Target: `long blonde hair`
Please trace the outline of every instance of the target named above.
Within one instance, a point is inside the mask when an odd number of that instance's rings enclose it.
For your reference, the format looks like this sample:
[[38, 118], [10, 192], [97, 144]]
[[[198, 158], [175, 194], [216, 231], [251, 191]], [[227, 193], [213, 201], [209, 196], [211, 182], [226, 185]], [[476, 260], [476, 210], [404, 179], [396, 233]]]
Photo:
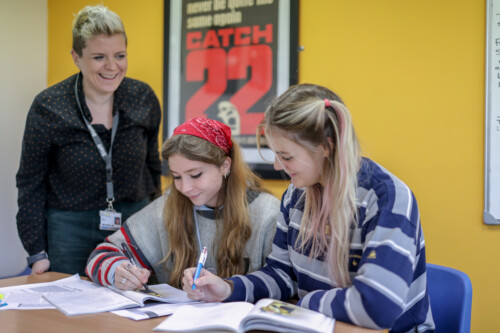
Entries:
[[356, 197], [357, 175], [361, 159], [360, 147], [352, 123], [350, 114], [338, 95], [324, 87], [310, 84], [302, 84], [291, 87], [274, 101], [266, 110], [264, 122], [257, 131], [257, 143], [261, 142], [262, 128], [268, 141], [272, 140], [271, 133], [273, 129], [277, 129], [289, 139], [313, 151], [321, 144], [331, 149], [322, 167], [322, 185], [314, 184], [305, 188], [305, 206], [296, 246], [303, 251], [307, 244], [311, 246], [310, 256], [326, 256], [331, 278], [336, 280], [339, 286], [344, 287], [351, 284], [348, 268], [350, 239], [350, 230], [357, 219]]
[[[190, 135], [175, 135], [168, 139], [162, 147], [162, 156], [166, 160], [174, 154], [178, 154], [190, 160], [204, 162], [220, 167], [229, 156], [232, 160], [229, 176], [223, 180], [222, 186], [219, 192], [218, 202], [223, 203], [223, 210], [215, 209], [216, 220], [223, 223], [217, 223], [218, 234], [215, 238], [218, 245], [216, 259], [218, 270], [217, 274], [222, 277], [245, 273], [244, 252], [246, 243], [250, 237], [252, 232], [249, 216], [246, 190], [264, 191], [261, 184], [261, 179], [253, 173], [243, 160], [239, 146], [236, 142], [232, 141], [232, 148], [228, 157], [221, 148], [203, 139]], [[170, 248], [162, 262], [172, 261], [169, 284], [180, 287], [184, 269], [196, 265], [198, 252], [197, 252], [195, 235], [196, 231], [193, 213], [193, 205], [191, 200], [178, 191], [172, 182], [167, 190], [169, 194], [164, 206], [163, 217], [168, 236]]]

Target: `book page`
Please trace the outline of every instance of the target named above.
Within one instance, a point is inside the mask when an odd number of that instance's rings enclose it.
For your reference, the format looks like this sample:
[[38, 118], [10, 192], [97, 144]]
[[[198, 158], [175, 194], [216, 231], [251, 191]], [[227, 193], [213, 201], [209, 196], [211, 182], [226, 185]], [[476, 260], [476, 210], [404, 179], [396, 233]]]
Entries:
[[144, 301], [151, 300], [168, 303], [190, 303], [195, 301], [188, 298], [186, 292], [182, 290], [173, 287], [167, 284], [159, 284], [155, 285], [149, 285], [150, 289], [161, 296], [157, 296], [146, 293], [146, 291], [142, 289], [137, 291], [127, 290], [122, 290], [112, 286], [108, 287], [112, 290], [124, 296], [129, 298], [142, 305], [144, 305]]
[[196, 331], [207, 331], [222, 330], [234, 332], [241, 332], [240, 323], [245, 316], [252, 310], [253, 304], [245, 302], [234, 302], [230, 303], [203, 303], [191, 305], [184, 305], [178, 308], [175, 312], [156, 327], [153, 331], [165, 331], [180, 332], [187, 331], [191, 332]]
[[311, 310], [285, 302], [271, 299], [262, 299], [256, 303], [256, 305], [243, 321], [242, 324], [245, 330], [270, 330], [278, 332], [300, 332], [329, 333], [333, 332], [335, 320], [318, 312]]
[[85, 290], [72, 293], [53, 293], [45, 294], [44, 298], [62, 312], [68, 316], [97, 313], [132, 307], [139, 307], [140, 304], [109, 289], [104, 287], [100, 287], [92, 290]]
[[161, 297], [151, 296], [151, 299], [164, 302], [171, 303], [187, 303], [198, 302], [188, 298], [187, 293], [180, 289], [175, 288], [167, 284], [158, 284], [156, 285], [151, 285], [149, 286], [151, 290], [161, 295]]

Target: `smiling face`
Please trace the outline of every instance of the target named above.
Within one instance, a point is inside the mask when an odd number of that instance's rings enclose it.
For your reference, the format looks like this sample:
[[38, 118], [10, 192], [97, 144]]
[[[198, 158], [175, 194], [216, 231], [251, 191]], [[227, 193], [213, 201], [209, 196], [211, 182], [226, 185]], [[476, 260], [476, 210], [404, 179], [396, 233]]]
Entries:
[[216, 207], [220, 205], [217, 201], [223, 181], [223, 175], [230, 170], [231, 161], [228, 157], [223, 164], [219, 167], [213, 164], [197, 161], [190, 160], [179, 154], [175, 154], [169, 157], [168, 162], [176, 189], [185, 196], [188, 197], [195, 206], [199, 206], [204, 205], [212, 207]]
[[125, 76], [128, 64], [127, 57], [125, 36], [120, 33], [110, 36], [103, 34], [98, 35], [88, 41], [86, 46], [82, 51], [81, 57], [73, 49], [71, 53], [76, 66], [80, 69], [83, 75], [83, 85], [85, 94], [95, 96], [104, 96], [113, 94], [120, 84]]
[[292, 184], [298, 188], [310, 186], [321, 182], [322, 178], [322, 172], [325, 159], [328, 155], [328, 150], [321, 144], [312, 150], [293, 141], [284, 135], [280, 130], [275, 129], [269, 132], [270, 145], [275, 154], [274, 168], [277, 170], [283, 170], [290, 176]]

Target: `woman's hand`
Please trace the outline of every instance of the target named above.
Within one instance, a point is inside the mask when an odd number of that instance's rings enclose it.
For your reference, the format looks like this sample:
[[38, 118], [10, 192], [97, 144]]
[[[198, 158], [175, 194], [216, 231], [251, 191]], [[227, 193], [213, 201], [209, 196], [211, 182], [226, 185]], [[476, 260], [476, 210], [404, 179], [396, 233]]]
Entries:
[[132, 264], [128, 261], [124, 260], [115, 270], [114, 282], [114, 286], [120, 289], [125, 290], [135, 290], [143, 287], [143, 283], [147, 283], [150, 275], [150, 271], [146, 269], [142, 269]]
[[33, 275], [37, 274], [41, 274], [47, 271], [49, 271], [48, 270], [50, 266], [50, 261], [47, 259], [41, 259], [43, 260], [36, 261], [32, 266], [31, 274]]
[[[202, 269], [199, 278], [195, 281], [193, 279], [196, 269], [197, 268], [189, 268], [184, 271], [184, 275], [182, 282], [183, 290], [187, 292], [189, 298], [209, 302], [219, 302], [224, 300], [230, 296], [232, 292], [231, 287], [228, 283], [216, 275], [212, 274], [207, 269]], [[193, 291], [192, 287], [194, 281], [196, 286], [196, 287]]]

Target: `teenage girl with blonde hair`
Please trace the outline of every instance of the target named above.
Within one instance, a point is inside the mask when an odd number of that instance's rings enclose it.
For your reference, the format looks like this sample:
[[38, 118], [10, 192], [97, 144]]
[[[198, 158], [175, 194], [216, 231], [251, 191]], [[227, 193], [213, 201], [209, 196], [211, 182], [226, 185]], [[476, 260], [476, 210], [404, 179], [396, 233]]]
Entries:
[[[162, 155], [169, 165], [169, 170], [173, 180], [164, 195], [127, 220], [124, 226], [96, 248], [89, 258], [86, 273], [94, 281], [103, 285], [113, 284], [120, 289], [137, 289], [148, 280], [151, 270], [155, 273], [158, 281], [180, 287], [184, 269], [196, 264], [203, 247], [207, 247], [208, 257], [204, 267], [222, 277], [229, 277], [236, 274], [246, 274], [262, 267], [265, 259], [271, 250], [280, 201], [262, 188], [260, 178], [255, 175], [243, 160], [238, 144], [231, 139], [231, 131], [229, 127], [215, 120], [195, 118], [176, 128], [172, 137], [165, 142], [162, 149]], [[133, 267], [123, 254], [123, 242], [141, 268]]]
[[[361, 156], [359, 144], [346, 106], [336, 94], [324, 87], [310, 84], [303, 84], [291, 87], [267, 108], [263, 124], [257, 133], [259, 143], [263, 130], [268, 144], [275, 153], [274, 167], [287, 173], [291, 179], [291, 184], [283, 196], [272, 253], [268, 257], [266, 266], [257, 272], [246, 275], [236, 275], [225, 281], [203, 270], [198, 280], [193, 281], [193, 267], [185, 270], [183, 283], [191, 298], [208, 301], [245, 301], [254, 302], [264, 297], [288, 300], [298, 296], [298, 305], [324, 313], [340, 321], [375, 329], [388, 329], [392, 332], [433, 331], [434, 327], [426, 286], [425, 244], [416, 200], [408, 186], [377, 163]], [[194, 291], [190, 287], [193, 282], [198, 286]]]

